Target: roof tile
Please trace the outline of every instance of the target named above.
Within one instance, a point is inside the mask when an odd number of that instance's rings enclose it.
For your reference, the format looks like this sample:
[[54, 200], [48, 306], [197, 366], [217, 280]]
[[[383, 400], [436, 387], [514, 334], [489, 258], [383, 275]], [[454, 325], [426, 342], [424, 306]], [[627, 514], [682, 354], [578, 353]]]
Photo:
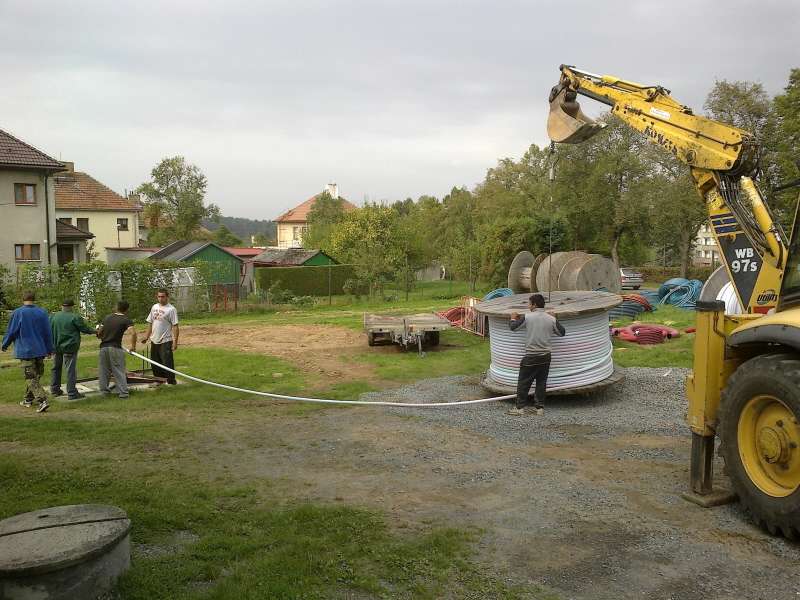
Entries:
[[[274, 219], [274, 222], [308, 222], [308, 215], [317, 199], [325, 192], [318, 194], [296, 207], [279, 216], [278, 218]], [[343, 198], [340, 197], [343, 203], [343, 207], [345, 211], [357, 210], [359, 208]]]
[[0, 167], [35, 168], [51, 171], [62, 171], [66, 168], [64, 164], [54, 159], [28, 144], [8, 133], [0, 129]]
[[57, 174], [54, 178], [55, 182], [55, 205], [57, 209], [69, 210], [138, 211], [142, 209], [141, 205], [130, 201], [107, 187], [85, 173], [71, 171]]

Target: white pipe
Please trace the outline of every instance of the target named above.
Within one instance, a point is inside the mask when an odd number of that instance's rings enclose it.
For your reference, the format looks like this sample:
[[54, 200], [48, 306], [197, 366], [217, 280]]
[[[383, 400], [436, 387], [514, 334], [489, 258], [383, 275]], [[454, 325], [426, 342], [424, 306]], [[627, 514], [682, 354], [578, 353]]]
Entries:
[[126, 352], [151, 364], [187, 379], [226, 389], [252, 394], [282, 399], [294, 400], [311, 402], [345, 404], [376, 405], [415, 408], [433, 408], [459, 406], [473, 404], [485, 403], [515, 398], [516, 394], [475, 400], [470, 400], [459, 402], [436, 403], [422, 404], [389, 402], [379, 401], [375, 402], [363, 401], [337, 400], [297, 397], [270, 393], [230, 386], [197, 378], [169, 368], [128, 349], [123, 348]]

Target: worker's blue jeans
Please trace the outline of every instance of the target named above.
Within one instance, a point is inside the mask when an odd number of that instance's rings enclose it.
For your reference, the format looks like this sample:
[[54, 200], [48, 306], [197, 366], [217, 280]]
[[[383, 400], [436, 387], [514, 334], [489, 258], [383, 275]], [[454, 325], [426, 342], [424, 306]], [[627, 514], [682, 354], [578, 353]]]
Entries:
[[54, 355], [54, 362], [50, 374], [50, 392], [55, 395], [61, 392], [62, 370], [66, 369], [66, 389], [68, 397], [75, 397], [78, 393], [76, 386], [77, 378], [77, 353], [60, 353], [56, 352]]
[[515, 402], [515, 406], [519, 409], [524, 408], [531, 388], [535, 381], [534, 400], [534, 407], [540, 409], [544, 407], [547, 381], [551, 360], [551, 353], [543, 355], [525, 355], [520, 362], [518, 383], [517, 388], [517, 396]]

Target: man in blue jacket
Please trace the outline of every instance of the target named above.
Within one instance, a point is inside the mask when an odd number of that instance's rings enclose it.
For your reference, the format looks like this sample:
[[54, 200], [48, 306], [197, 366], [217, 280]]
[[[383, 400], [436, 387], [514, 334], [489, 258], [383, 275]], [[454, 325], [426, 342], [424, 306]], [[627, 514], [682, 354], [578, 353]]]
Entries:
[[4, 353], [13, 342], [14, 346], [13, 358], [20, 360], [26, 382], [26, 391], [21, 406], [31, 407], [35, 399], [38, 403], [37, 412], [45, 412], [49, 407], [45, 391], [42, 386], [40, 380], [44, 372], [44, 359], [52, 356], [54, 349], [53, 338], [47, 311], [35, 305], [35, 291], [25, 290], [22, 295], [23, 305], [12, 313], [7, 330], [3, 338], [1, 348]]

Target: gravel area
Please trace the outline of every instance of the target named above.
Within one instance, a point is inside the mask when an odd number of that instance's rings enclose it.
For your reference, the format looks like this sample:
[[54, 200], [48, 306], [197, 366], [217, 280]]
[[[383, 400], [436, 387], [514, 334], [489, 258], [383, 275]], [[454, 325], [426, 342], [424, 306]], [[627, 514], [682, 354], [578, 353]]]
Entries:
[[[387, 467], [399, 471], [415, 466], [418, 472], [436, 471], [443, 500], [425, 508], [429, 517], [452, 523], [473, 524], [485, 529], [479, 560], [504, 574], [510, 581], [539, 583], [567, 599], [661, 598], [666, 599], [795, 599], [800, 597], [800, 547], [784, 539], [773, 537], [753, 525], [738, 503], [704, 509], [681, 498], [680, 494], [688, 489], [690, 437], [683, 418], [686, 408], [684, 385], [687, 369], [628, 368], [625, 381], [591, 396], [550, 396], [544, 415], [507, 416], [508, 401], [492, 402], [464, 407], [425, 409], [387, 407], [386, 416], [415, 420], [413, 448], [383, 459]], [[474, 377], [450, 377], [423, 381], [403, 388], [361, 395], [363, 400], [423, 403], [485, 398], [487, 394]], [[717, 458], [715, 485], [723, 489], [728, 483]]]

